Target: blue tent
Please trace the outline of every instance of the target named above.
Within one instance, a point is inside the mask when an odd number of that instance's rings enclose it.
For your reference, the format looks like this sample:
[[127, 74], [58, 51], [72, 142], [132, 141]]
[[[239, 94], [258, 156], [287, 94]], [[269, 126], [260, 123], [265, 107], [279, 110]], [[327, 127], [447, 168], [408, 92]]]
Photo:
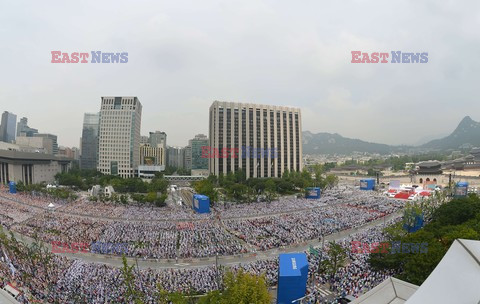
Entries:
[[321, 190], [319, 187], [307, 187], [306, 190], [306, 195], [305, 197], [309, 199], [318, 199], [320, 198]]
[[193, 204], [192, 208], [198, 213], [210, 213], [210, 200], [207, 196], [199, 194], [194, 194], [193, 197]]
[[16, 184], [14, 181], [10, 181], [9, 184], [9, 192], [12, 193], [17, 193]]
[[374, 190], [375, 184], [375, 179], [364, 179], [360, 180], [360, 190]]
[[277, 294], [277, 304], [291, 304], [295, 300], [305, 296], [308, 276], [308, 261], [305, 253], [289, 253], [285, 254], [280, 254], [279, 257], [278, 283]]
[[463, 197], [467, 196], [468, 192], [468, 182], [457, 182], [455, 189], [455, 197]]

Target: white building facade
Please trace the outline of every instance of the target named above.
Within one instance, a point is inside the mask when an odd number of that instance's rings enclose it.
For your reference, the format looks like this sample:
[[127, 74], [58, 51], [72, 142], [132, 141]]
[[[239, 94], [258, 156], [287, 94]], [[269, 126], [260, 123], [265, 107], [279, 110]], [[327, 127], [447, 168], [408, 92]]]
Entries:
[[99, 143], [98, 164], [97, 170], [106, 174], [118, 175], [122, 177], [134, 177], [140, 161], [140, 146], [141, 134], [140, 136], [141, 122], [142, 106], [137, 97], [102, 97], [100, 113]]
[[245, 173], [247, 178], [255, 177], [281, 177], [285, 171], [301, 171], [303, 167], [302, 158], [302, 133], [301, 112], [299, 108], [267, 105], [215, 101], [210, 107], [209, 120], [209, 129], [210, 147], [208, 152], [201, 156], [209, 158], [209, 172], [216, 175], [225, 174], [242, 169]]

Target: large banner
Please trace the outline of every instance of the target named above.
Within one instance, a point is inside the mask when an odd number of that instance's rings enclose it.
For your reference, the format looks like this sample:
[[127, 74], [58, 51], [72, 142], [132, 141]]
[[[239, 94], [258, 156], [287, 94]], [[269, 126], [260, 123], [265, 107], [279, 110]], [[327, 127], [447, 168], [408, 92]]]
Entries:
[[395, 189], [399, 189], [400, 187], [400, 180], [391, 180], [389, 184], [389, 188]]
[[144, 158], [143, 165], [151, 165], [151, 166], [155, 165], [156, 158], [152, 156], [145, 156]]
[[456, 196], [466, 196], [467, 194], [467, 187], [463, 187], [464, 186], [460, 187], [457, 187], [455, 193]]

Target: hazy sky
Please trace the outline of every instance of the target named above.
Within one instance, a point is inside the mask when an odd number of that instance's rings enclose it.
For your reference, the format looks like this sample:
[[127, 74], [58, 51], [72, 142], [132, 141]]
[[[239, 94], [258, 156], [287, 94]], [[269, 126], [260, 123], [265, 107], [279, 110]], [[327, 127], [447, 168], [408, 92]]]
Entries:
[[[208, 134], [208, 109], [213, 100], [221, 100], [297, 106], [302, 109], [303, 129], [315, 132], [333, 132], [370, 141], [393, 144], [414, 143], [426, 136], [448, 134], [466, 114], [480, 121], [480, 1], [305, 1], [205, 1], [38, 1], [0, 0], [0, 111], [7, 110], [29, 118], [29, 125], [42, 131], [57, 134], [60, 145], [78, 146], [84, 112], [99, 111], [101, 96], [137, 96], [143, 105], [142, 135], [154, 130], [166, 131], [169, 145], [186, 145], [188, 139], [199, 133]], [[52, 64], [50, 52], [56, 50], [67, 52], [128, 52], [128, 64]], [[352, 64], [350, 51], [369, 52], [428, 52], [428, 64]]]

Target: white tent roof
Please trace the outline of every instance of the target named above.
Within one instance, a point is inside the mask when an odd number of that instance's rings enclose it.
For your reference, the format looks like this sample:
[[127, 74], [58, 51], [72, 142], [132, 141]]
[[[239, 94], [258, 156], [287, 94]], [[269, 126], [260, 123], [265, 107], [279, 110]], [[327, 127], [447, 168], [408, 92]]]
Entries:
[[453, 303], [458, 304], [480, 304], [480, 241], [476, 241], [460, 239], [455, 241], [437, 266], [417, 291], [408, 299], [407, 304], [426, 304], [431, 303], [440, 304], [444, 303], [449, 304]]
[[369, 291], [358, 298], [351, 302], [351, 304], [402, 304], [417, 290], [418, 286], [392, 277], [390, 277]]
[[20, 304], [13, 296], [3, 289], [0, 289], [0, 303], [5, 304]]
[[51, 208], [53, 208], [55, 205], [53, 203], [49, 203], [48, 207]]

